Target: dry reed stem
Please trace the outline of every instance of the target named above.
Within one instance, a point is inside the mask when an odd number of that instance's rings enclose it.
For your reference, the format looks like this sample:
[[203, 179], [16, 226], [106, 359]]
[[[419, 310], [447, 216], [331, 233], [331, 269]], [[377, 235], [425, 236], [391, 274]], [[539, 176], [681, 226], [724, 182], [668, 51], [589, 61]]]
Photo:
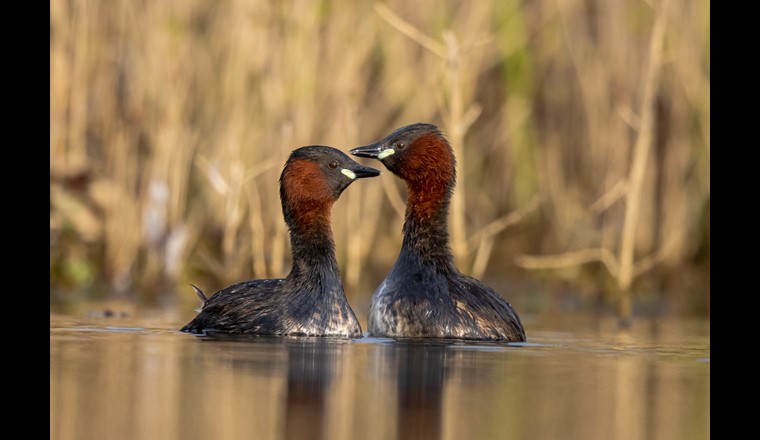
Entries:
[[468, 128], [465, 124], [463, 96], [461, 77], [461, 63], [460, 46], [456, 37], [452, 32], [445, 32], [444, 37], [446, 44], [448, 57], [444, 59], [447, 67], [447, 83], [450, 102], [448, 107], [447, 124], [449, 128], [448, 133], [457, 162], [457, 187], [452, 195], [451, 204], [451, 243], [454, 257], [462, 264], [467, 253], [467, 247], [466, 243], [467, 237], [464, 213], [466, 208], [465, 198], [466, 192], [466, 158], [464, 152], [464, 137]]
[[627, 181], [624, 179], [620, 179], [615, 185], [599, 198], [590, 206], [589, 211], [594, 214], [598, 214], [610, 208], [616, 202], [624, 198], [628, 191]]
[[608, 248], [593, 248], [571, 251], [565, 253], [550, 255], [540, 255], [542, 256], [522, 254], [514, 259], [517, 265], [527, 269], [554, 269], [580, 265], [593, 262], [600, 262], [604, 264], [612, 276], [616, 278], [619, 276], [619, 264], [614, 254]]
[[669, 237], [665, 243], [665, 244], [659, 247], [656, 252], [639, 259], [634, 266], [633, 273], [633, 277], [634, 279], [652, 269], [658, 264], [664, 260], [673, 253], [675, 249], [680, 243], [681, 237], [674, 234]]
[[386, 5], [382, 3], [376, 3], [374, 7], [378, 14], [391, 25], [405, 35], [442, 59], [447, 59], [449, 54], [446, 47], [434, 39], [426, 35], [418, 29], [397, 15]]
[[476, 255], [471, 268], [470, 273], [471, 276], [477, 278], [481, 278], [485, 271], [489, 262], [491, 254], [495, 241], [493, 236], [482, 235], [478, 245]]
[[468, 241], [468, 248], [472, 248], [471, 242], [479, 239], [476, 255], [470, 272], [471, 276], [478, 278], [482, 277], [488, 265], [493, 247], [495, 243], [495, 236], [510, 226], [521, 221], [530, 213], [539, 207], [541, 200], [540, 195], [535, 195], [531, 201], [524, 207], [518, 211], [513, 212], [493, 221], [472, 235]]
[[471, 235], [468, 240], [468, 248], [476, 241], [486, 239], [490, 239], [510, 226], [523, 220], [528, 215], [538, 208], [542, 201], [542, 197], [537, 194], [521, 209], [507, 214], [489, 223]]
[[640, 124], [633, 150], [633, 157], [628, 180], [629, 186], [626, 196], [626, 205], [619, 256], [620, 268], [618, 283], [623, 292], [621, 318], [625, 320], [630, 319], [630, 286], [633, 278], [634, 268], [634, 242], [637, 223], [639, 219], [642, 186], [646, 169], [647, 158], [653, 142], [654, 130], [655, 97], [660, 75], [669, 0], [663, 0], [656, 12], [654, 26], [652, 32], [647, 66], [643, 80], [640, 110]]
[[251, 230], [251, 239], [252, 265], [251, 269], [254, 278], [267, 278], [269, 275], [267, 271], [266, 258], [266, 228], [264, 218], [264, 211], [259, 190], [256, 184], [246, 186], [249, 199], [248, 203], [249, 207], [248, 215], [249, 219], [249, 226]]

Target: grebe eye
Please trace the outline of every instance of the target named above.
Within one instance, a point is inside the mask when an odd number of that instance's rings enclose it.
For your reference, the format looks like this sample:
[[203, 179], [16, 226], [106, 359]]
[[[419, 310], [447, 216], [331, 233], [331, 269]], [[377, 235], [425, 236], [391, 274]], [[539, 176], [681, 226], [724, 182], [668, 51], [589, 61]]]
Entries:
[[328, 164], [328, 167], [332, 169], [337, 169], [339, 165], [339, 162], [336, 160], [334, 160]]
[[396, 149], [401, 150], [405, 149], [406, 147], [406, 143], [402, 141], [396, 143]]

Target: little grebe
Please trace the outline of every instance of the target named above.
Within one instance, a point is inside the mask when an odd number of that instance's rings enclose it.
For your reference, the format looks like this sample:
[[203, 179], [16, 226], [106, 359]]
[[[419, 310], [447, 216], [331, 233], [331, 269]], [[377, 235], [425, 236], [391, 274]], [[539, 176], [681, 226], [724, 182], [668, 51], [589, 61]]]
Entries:
[[517, 314], [509, 303], [481, 281], [462, 274], [455, 266], [449, 245], [448, 230], [448, 210], [456, 178], [455, 159], [451, 145], [435, 125], [418, 123], [399, 128], [378, 142], [351, 150], [352, 155], [379, 159], [386, 168], [406, 182], [408, 193], [407, 205], [403, 229], [403, 242], [400, 253], [392, 269], [372, 296], [368, 321], [369, 333], [374, 336], [451, 338], [483, 340], [526, 341], [525, 331]]
[[204, 304], [196, 317], [180, 330], [197, 334], [209, 332], [257, 334], [360, 337], [362, 333], [360, 325], [346, 299], [336, 259], [330, 219], [331, 206], [355, 179], [380, 175], [378, 170], [360, 165], [338, 149], [325, 146], [308, 146], [295, 149], [288, 158], [280, 177], [280, 196], [284, 218], [289, 230], [292, 255], [292, 269], [285, 279], [263, 279], [240, 282], [223, 289], [208, 298], [196, 287], [196, 292]]

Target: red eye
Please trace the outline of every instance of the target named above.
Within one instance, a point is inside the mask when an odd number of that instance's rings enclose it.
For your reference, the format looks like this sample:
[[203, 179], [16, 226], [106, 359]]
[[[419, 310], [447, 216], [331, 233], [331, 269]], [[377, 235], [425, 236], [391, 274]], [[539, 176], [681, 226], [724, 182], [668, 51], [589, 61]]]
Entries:
[[339, 165], [339, 163], [336, 159], [328, 164], [329, 168], [333, 169], [337, 169]]

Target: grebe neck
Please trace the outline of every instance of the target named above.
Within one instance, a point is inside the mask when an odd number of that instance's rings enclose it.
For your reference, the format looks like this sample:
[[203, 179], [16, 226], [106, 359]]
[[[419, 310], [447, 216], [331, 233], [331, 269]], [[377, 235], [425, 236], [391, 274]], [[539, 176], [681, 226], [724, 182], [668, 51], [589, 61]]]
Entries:
[[330, 224], [329, 206], [325, 206], [321, 211], [316, 213], [307, 211], [299, 214], [299, 221], [289, 225], [292, 259], [292, 267], [288, 278], [307, 285], [319, 287], [324, 290], [332, 286], [339, 286], [342, 293], [342, 285], [335, 253], [335, 246]]
[[432, 180], [417, 184], [408, 183], [408, 197], [403, 232], [404, 237], [402, 247], [402, 252], [418, 256], [423, 263], [433, 263], [442, 268], [453, 269], [453, 257], [449, 246], [448, 215], [453, 182], [436, 182]]

